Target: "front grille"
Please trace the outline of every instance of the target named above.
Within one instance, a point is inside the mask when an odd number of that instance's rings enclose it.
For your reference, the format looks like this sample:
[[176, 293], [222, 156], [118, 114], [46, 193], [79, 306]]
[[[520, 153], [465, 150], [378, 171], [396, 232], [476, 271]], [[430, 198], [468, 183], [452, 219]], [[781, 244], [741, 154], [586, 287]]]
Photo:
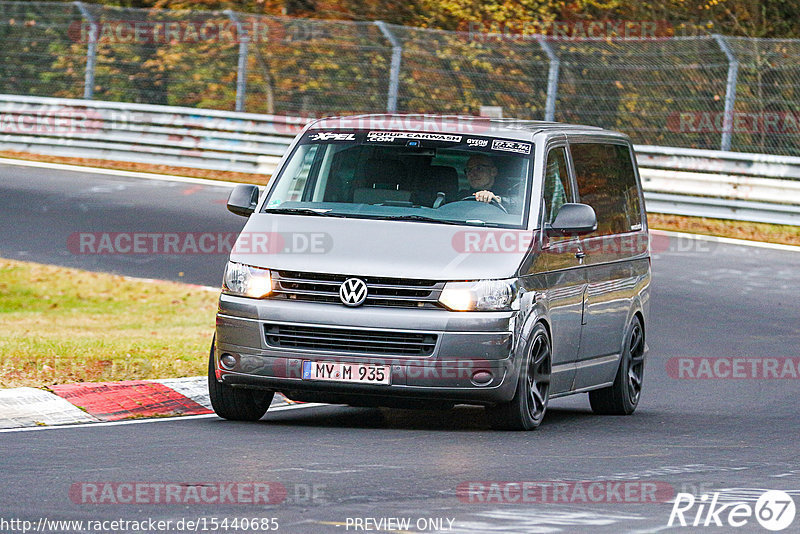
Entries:
[[272, 347], [355, 353], [412, 356], [429, 356], [433, 354], [438, 335], [429, 333], [405, 332], [295, 325], [267, 323], [264, 328], [268, 345]]
[[[368, 288], [365, 306], [399, 307], [410, 308], [439, 308], [438, 300], [445, 283], [429, 280], [410, 280], [380, 277], [358, 277], [366, 282]], [[341, 304], [339, 289], [342, 283], [352, 276], [332, 274], [313, 273], [293, 271], [272, 271], [273, 283], [272, 298]]]

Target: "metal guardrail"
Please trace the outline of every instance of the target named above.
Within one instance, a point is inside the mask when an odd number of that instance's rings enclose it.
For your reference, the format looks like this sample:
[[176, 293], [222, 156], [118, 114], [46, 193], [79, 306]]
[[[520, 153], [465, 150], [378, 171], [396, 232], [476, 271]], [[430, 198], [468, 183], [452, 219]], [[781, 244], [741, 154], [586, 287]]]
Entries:
[[792, 225], [800, 225], [800, 157], [754, 154], [653, 146], [635, 146], [648, 209], [652, 212]]
[[800, 226], [800, 207], [795, 206], [754, 202], [706, 197], [697, 197], [656, 193], [645, 191], [645, 199], [648, 212], [688, 216], [713, 218], [786, 225]]
[[[0, 150], [82, 158], [114, 160], [228, 171], [271, 174], [292, 139], [309, 119], [301, 117], [291, 117], [154, 105], [7, 95], [0, 95]], [[648, 210], [654, 212], [783, 224], [800, 225], [800, 157], [780, 156], [653, 146], [636, 146]]]
[[228, 112], [213, 110], [140, 104], [6, 95], [0, 95], [0, 150], [92, 159], [100, 159], [251, 173], [271, 174], [291, 140], [308, 120], [307, 118]]

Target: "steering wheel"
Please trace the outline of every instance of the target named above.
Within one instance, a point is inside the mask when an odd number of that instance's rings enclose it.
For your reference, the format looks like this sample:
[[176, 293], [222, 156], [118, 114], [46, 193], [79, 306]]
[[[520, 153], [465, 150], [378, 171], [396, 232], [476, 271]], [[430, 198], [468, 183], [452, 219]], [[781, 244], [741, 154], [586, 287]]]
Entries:
[[[493, 198], [488, 204], [500, 209], [505, 213], [508, 214], [507, 210], [500, 202]], [[461, 199], [460, 201], [473, 201], [478, 202], [474, 195], [470, 195]]]

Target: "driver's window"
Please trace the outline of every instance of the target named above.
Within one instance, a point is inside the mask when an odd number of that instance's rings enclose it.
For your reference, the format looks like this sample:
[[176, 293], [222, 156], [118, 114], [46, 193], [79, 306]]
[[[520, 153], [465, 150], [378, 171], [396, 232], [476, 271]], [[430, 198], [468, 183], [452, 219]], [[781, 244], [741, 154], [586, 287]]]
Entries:
[[554, 148], [548, 153], [544, 183], [544, 197], [545, 223], [552, 223], [561, 206], [565, 203], [569, 202], [572, 197], [571, 186], [568, 175], [565, 148]]

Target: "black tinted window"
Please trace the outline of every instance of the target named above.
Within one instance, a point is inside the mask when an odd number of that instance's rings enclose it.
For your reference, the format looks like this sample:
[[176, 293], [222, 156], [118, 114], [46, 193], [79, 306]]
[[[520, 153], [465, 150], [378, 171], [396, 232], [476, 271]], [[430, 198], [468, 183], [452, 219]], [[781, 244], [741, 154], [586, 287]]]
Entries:
[[591, 143], [580, 143], [571, 145], [573, 159], [580, 201], [593, 207], [597, 215], [598, 229], [594, 235], [603, 235], [627, 232], [641, 228], [641, 213], [638, 192], [629, 147], [622, 145]]

